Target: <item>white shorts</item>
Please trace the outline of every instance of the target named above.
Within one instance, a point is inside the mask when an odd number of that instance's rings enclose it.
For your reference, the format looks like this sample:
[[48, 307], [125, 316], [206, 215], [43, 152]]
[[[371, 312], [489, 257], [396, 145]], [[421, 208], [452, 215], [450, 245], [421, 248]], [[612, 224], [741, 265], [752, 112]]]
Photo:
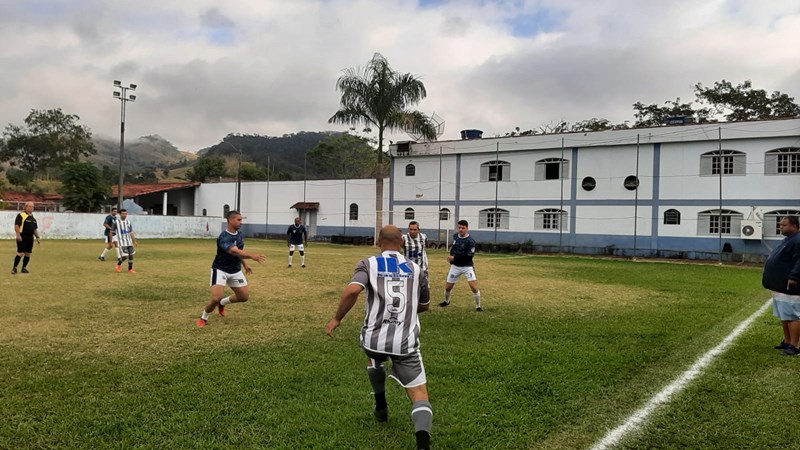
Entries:
[[247, 281], [242, 270], [232, 274], [211, 268], [210, 286], [219, 285], [223, 286], [227, 285], [233, 288], [244, 287], [248, 285]]
[[475, 272], [473, 266], [462, 267], [453, 265], [451, 265], [447, 278], [446, 283], [456, 283], [461, 276], [463, 274], [468, 282], [477, 280]]
[[302, 244], [290, 244], [289, 247], [289, 251], [293, 252], [294, 251], [297, 249], [298, 251], [303, 252], [304, 252], [304, 245]]

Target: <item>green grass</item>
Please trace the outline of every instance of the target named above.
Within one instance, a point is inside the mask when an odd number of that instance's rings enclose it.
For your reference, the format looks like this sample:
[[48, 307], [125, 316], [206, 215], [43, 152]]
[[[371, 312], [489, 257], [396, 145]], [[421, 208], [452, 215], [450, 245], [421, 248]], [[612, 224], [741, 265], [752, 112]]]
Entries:
[[[251, 302], [231, 306], [225, 319], [214, 314], [204, 330], [193, 325], [208, 296], [208, 275], [214, 241], [144, 240], [136, 256], [137, 275], [115, 273], [112, 262], [97, 262], [101, 242], [47, 240], [34, 250], [29, 275], [0, 274], [2, 321], [0, 337], [0, 448], [413, 448], [413, 429], [404, 390], [389, 380], [390, 422], [374, 423], [365, 358], [357, 346], [362, 307], [355, 307], [332, 340], [322, 332], [358, 259], [373, 253], [373, 248], [310, 244], [307, 254], [308, 269], [286, 269], [285, 243], [248, 240], [248, 249], [266, 252], [269, 261], [250, 276]], [[422, 314], [422, 349], [434, 413], [433, 445], [439, 449], [588, 448], [717, 343], [769, 297], [760, 287], [760, 269], [562, 257], [519, 257], [479, 255], [476, 262], [485, 313], [475, 313], [466, 283], [456, 285], [452, 306]], [[765, 314], [733, 347], [639, 431], [622, 442], [621, 448], [793, 448], [800, 438], [792, 422], [800, 389], [795, 380], [800, 359], [782, 357], [770, 348], [781, 339], [777, 320]], [[446, 267], [443, 251], [430, 253], [433, 300], [440, 301]], [[10, 267], [13, 244], [4, 240], [0, 245]]]

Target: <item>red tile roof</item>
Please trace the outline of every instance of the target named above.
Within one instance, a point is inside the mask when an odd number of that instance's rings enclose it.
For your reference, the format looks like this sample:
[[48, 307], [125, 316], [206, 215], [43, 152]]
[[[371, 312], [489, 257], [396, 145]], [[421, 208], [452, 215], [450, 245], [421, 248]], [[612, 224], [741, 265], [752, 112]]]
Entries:
[[6, 191], [0, 198], [1, 199], [6, 202], [28, 202], [28, 201], [36, 203], [53, 203], [62, 200], [64, 196], [57, 194], [48, 194], [28, 193], [22, 192]]
[[[183, 182], [181, 183], [156, 183], [134, 184], [124, 184], [123, 186], [125, 198], [131, 198], [144, 195], [162, 192], [183, 189], [198, 186], [202, 183], [196, 182]], [[113, 185], [111, 196], [113, 197], [117, 197], [118, 185]]]

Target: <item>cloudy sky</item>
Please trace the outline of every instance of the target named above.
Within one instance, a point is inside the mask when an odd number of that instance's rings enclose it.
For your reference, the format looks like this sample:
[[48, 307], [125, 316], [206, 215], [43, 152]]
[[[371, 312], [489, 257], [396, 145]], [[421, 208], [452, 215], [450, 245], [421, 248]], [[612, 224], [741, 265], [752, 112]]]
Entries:
[[[60, 108], [79, 117], [97, 135], [118, 138], [120, 103], [112, 97], [114, 79], [137, 84], [137, 101], [127, 107], [126, 136], [159, 134], [186, 152], [215, 144], [229, 132], [277, 135], [299, 131], [347, 130], [326, 121], [340, 106], [335, 83], [344, 68], [364, 66], [376, 51], [385, 55], [395, 70], [421, 76], [429, 95], [417, 108], [441, 116], [447, 125], [442, 139], [458, 139], [460, 129], [477, 128], [490, 135], [531, 128], [562, 119], [571, 122], [599, 116], [617, 122], [633, 119], [633, 102], [660, 103], [671, 99], [694, 100], [692, 85], [725, 79], [738, 83], [750, 78], [756, 88], [782, 91], [800, 100], [800, 2], [793, 0], [685, 0], [663, 1], [623, 0], [241, 0], [226, 2], [206, 0], [0, 0], [0, 125], [20, 124], [31, 109]], [[408, 139], [398, 133], [392, 139]]]

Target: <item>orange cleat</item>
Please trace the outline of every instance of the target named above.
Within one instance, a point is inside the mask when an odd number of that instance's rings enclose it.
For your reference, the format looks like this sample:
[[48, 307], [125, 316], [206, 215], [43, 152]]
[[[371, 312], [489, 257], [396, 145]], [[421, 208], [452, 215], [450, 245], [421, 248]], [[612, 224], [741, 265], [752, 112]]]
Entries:
[[224, 317], [226, 315], [225, 311], [225, 307], [221, 304], [219, 304], [218, 307], [218, 311], [220, 316]]
[[116, 272], [119, 273], [121, 272], [121, 267], [118, 263], [116, 266]]
[[138, 273], [133, 269], [129, 269], [128, 272], [129, 273]]
[[205, 327], [207, 324], [207, 320], [205, 320], [201, 318], [200, 318], [196, 320], [196, 323], [197, 327]]

